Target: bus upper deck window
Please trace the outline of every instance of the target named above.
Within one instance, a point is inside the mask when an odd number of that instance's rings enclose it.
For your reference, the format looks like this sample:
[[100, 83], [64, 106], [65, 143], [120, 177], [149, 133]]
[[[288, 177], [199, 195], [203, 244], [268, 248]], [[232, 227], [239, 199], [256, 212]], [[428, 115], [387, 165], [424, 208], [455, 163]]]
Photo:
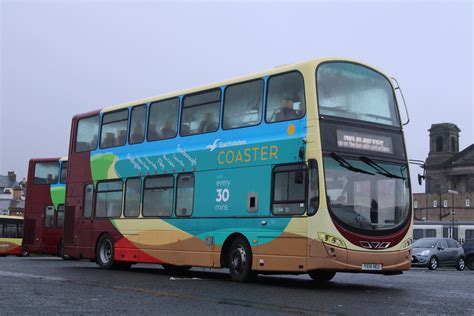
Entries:
[[180, 134], [183, 136], [213, 132], [217, 130], [219, 126], [221, 90], [219, 89], [209, 91], [184, 97]]
[[129, 144], [134, 144], [143, 142], [144, 138], [145, 131], [146, 113], [147, 110], [146, 105], [139, 105], [141, 106], [136, 106], [132, 108], [131, 115], [130, 131], [129, 140]]
[[254, 80], [256, 81], [247, 82], [230, 86], [225, 89], [224, 105], [223, 129], [229, 129], [257, 125], [261, 122], [261, 118], [264, 84], [263, 80]]
[[268, 122], [275, 122], [291, 120], [303, 117], [305, 113], [305, 106], [304, 83], [303, 78], [299, 72], [291, 72], [286, 74], [276, 75], [271, 77], [268, 82], [266, 120]]
[[57, 183], [58, 179], [58, 175], [59, 171], [58, 162], [39, 162], [35, 164], [35, 169], [33, 183], [36, 184], [50, 184]]
[[99, 127], [99, 117], [97, 116], [81, 119], [78, 122], [76, 140], [75, 148], [76, 152], [82, 152], [94, 150], [97, 148], [98, 133]]
[[60, 179], [60, 183], [64, 184], [66, 183], [67, 175], [67, 162], [65, 161], [66, 162], [62, 162], [61, 167]]
[[101, 138], [100, 145], [101, 148], [107, 148], [125, 145], [126, 141], [127, 130], [128, 116], [128, 109], [118, 111], [104, 114], [102, 124]]
[[178, 118], [179, 108], [179, 98], [174, 98], [172, 99], [155, 102], [151, 104], [150, 108], [147, 137], [148, 141], [152, 141], [164, 139], [174, 138], [177, 133]]

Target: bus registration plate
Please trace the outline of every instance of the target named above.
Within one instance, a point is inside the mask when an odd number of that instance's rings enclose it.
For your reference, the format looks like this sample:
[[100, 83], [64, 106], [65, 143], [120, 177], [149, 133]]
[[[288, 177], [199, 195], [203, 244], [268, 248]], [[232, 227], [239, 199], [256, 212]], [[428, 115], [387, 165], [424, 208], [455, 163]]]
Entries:
[[366, 263], [362, 264], [362, 270], [371, 271], [378, 271], [382, 270], [382, 264], [372, 263]]

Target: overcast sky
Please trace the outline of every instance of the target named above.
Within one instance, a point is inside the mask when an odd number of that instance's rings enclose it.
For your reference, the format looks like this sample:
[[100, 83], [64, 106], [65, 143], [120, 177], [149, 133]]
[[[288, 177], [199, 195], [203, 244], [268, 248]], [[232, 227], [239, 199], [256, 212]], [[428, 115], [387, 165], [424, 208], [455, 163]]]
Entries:
[[[413, 159], [425, 159], [428, 152], [428, 130], [432, 123], [453, 122], [461, 128], [460, 149], [474, 143], [473, 52], [473, 3], [469, 1], [444, 1], [356, 2], [352, 1], [278, 2], [233, 2], [224, 4], [212, 2], [103, 1], [1, 1], [1, 21], [0, 162], [0, 175], [14, 169], [20, 177], [26, 177], [28, 158], [67, 155], [71, 118], [75, 114], [124, 102], [269, 69], [275, 66], [323, 56], [340, 56], [364, 61], [397, 78], [402, 87], [409, 107], [411, 122], [405, 129], [409, 156]], [[414, 192], [422, 190], [414, 184]]]

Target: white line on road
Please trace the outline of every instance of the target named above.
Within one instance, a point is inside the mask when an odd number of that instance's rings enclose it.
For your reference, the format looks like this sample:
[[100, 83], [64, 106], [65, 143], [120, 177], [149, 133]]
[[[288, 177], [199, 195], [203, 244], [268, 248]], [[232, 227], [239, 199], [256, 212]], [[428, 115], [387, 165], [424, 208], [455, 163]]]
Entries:
[[55, 281], [68, 281], [68, 279], [63, 278], [59, 277], [55, 277], [38, 275], [23, 273], [14, 272], [6, 271], [0, 271], [0, 276], [10, 277], [25, 278], [30, 278], [46, 280]]

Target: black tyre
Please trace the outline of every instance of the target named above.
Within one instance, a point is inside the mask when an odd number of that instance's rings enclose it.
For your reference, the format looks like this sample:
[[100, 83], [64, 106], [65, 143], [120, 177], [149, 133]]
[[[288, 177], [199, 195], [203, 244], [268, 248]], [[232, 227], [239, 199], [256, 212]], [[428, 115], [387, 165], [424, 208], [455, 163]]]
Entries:
[[472, 255], [468, 257], [467, 261], [467, 265], [468, 269], [473, 270], [474, 270], [474, 255]]
[[64, 245], [62, 240], [61, 240], [58, 245], [57, 248], [57, 256], [64, 259]]
[[250, 281], [255, 278], [255, 273], [251, 270], [252, 264], [252, 253], [251, 248], [246, 239], [240, 237], [235, 239], [232, 243], [229, 249], [228, 258], [228, 265], [230, 274], [233, 280], [239, 282], [246, 282]]
[[21, 257], [25, 257], [29, 256], [29, 252], [25, 250], [22, 250], [20, 255]]
[[164, 270], [170, 275], [182, 275], [184, 274], [191, 269], [191, 266], [179, 266], [166, 264], [164, 265], [163, 266]]
[[100, 268], [105, 269], [111, 269], [115, 266], [114, 255], [114, 243], [111, 237], [108, 234], [101, 236], [97, 244], [96, 251], [96, 261]]
[[435, 257], [431, 257], [429, 261], [428, 262], [428, 268], [431, 270], [436, 270], [438, 268], [439, 264], [438, 259]]
[[456, 267], [457, 270], [459, 271], [463, 271], [465, 268], [465, 259], [462, 257], [460, 257], [457, 262]]
[[308, 272], [309, 275], [315, 282], [323, 284], [328, 282], [333, 279], [336, 274], [337, 273], [333, 271], [319, 270], [316, 270]]

